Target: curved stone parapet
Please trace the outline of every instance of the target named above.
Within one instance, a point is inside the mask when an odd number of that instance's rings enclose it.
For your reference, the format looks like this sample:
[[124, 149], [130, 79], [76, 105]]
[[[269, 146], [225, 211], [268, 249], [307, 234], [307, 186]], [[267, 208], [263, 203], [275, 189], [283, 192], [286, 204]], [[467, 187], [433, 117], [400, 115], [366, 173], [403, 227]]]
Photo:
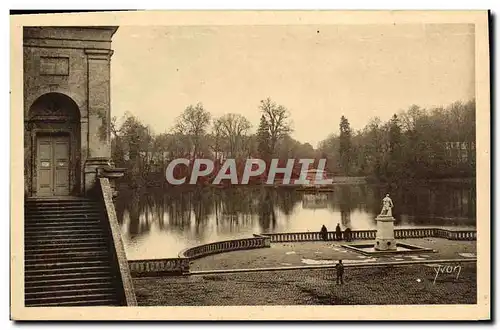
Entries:
[[129, 260], [129, 266], [131, 274], [135, 277], [150, 276], [173, 275], [185, 275], [190, 273], [190, 261], [199, 258], [213, 254], [221, 253], [239, 250], [243, 250], [270, 247], [270, 237], [259, 235], [254, 235], [253, 238], [238, 239], [205, 244], [189, 248], [184, 250], [179, 253], [178, 258], [151, 259], [141, 260]]
[[179, 253], [179, 258], [183, 258], [196, 259], [208, 255], [239, 250], [251, 249], [269, 247], [270, 245], [270, 240], [267, 236], [255, 235], [255, 237], [251, 238], [230, 240], [211, 243], [201, 245], [190, 248], [184, 250]]

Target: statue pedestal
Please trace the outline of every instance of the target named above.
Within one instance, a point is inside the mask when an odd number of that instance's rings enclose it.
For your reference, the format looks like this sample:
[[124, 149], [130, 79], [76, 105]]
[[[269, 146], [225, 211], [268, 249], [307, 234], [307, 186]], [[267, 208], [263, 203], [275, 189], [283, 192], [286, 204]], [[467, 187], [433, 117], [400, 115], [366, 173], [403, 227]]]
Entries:
[[375, 247], [374, 245], [375, 250], [384, 251], [392, 250], [396, 250], [396, 242], [394, 236], [394, 223], [395, 219], [392, 216], [380, 215], [376, 217], [377, 225], [377, 229]]

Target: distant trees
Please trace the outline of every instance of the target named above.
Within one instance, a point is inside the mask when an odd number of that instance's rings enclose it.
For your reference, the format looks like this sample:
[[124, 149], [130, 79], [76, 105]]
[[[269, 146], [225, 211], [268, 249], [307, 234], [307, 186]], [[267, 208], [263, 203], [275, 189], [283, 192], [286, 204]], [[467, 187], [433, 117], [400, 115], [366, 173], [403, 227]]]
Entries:
[[119, 122], [116, 117], [111, 120], [112, 158], [117, 166], [128, 168], [126, 175], [141, 184], [152, 174], [157, 173], [156, 181], [162, 181], [164, 170], [169, 161], [175, 158], [207, 157], [213, 159], [258, 157], [267, 161], [274, 157], [283, 160], [290, 158], [327, 158], [327, 171], [337, 175], [366, 176], [378, 181], [388, 181], [424, 178], [475, 177], [475, 100], [464, 103], [456, 102], [445, 108], [440, 107], [427, 109], [412, 105], [407, 110], [392, 116], [386, 123], [375, 117], [361, 130], [353, 130], [347, 117], [341, 116], [338, 129], [320, 143], [318, 150], [307, 143], [302, 143], [292, 138], [290, 116], [286, 108], [268, 98], [261, 101], [257, 109], [262, 113], [255, 133], [251, 132], [252, 125], [248, 119], [240, 114], [230, 113], [214, 119], [201, 103], [187, 106], [179, 117], [171, 131], [155, 135], [149, 127], [128, 112]]
[[277, 146], [276, 157], [283, 160], [288, 159], [296, 159], [303, 158], [312, 159], [316, 158], [317, 154], [316, 150], [308, 143], [302, 143], [294, 139], [290, 135], [286, 135], [278, 142]]
[[[112, 157], [116, 164], [128, 169], [127, 176], [135, 180], [140, 177], [148, 177], [152, 172], [161, 173], [170, 160], [181, 157], [187, 158], [204, 157], [215, 159], [257, 157], [268, 158], [277, 153], [278, 146], [291, 130], [288, 111], [283, 105], [278, 105], [269, 98], [260, 102], [259, 109], [262, 113], [261, 121], [256, 134], [250, 132], [252, 126], [249, 120], [241, 114], [229, 113], [214, 119], [201, 103], [194, 105], [188, 105], [177, 119], [174, 126], [170, 132], [154, 135], [149, 127], [141, 123], [138, 118], [127, 112], [121, 120], [122, 124], [118, 126], [117, 119], [113, 118], [111, 127], [112, 135]], [[294, 148], [301, 144], [292, 139]], [[315, 150], [310, 146], [307, 151]]]
[[341, 117], [340, 130], [340, 135], [332, 135], [320, 143], [319, 151], [327, 154], [329, 158], [336, 160], [337, 166], [330, 166], [330, 169], [341, 175], [356, 175], [367, 176], [380, 181], [420, 178], [475, 177], [475, 100], [464, 103], [456, 102], [445, 108], [439, 108], [426, 109], [413, 105], [403, 112], [393, 115], [389, 121], [384, 123], [377, 117], [373, 118], [362, 130], [353, 132], [349, 127], [347, 118]]

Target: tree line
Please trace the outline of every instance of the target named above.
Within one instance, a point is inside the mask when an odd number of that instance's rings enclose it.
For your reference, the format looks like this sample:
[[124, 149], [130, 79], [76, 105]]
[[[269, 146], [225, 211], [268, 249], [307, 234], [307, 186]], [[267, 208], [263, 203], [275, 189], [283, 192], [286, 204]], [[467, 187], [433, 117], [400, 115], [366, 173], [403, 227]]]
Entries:
[[333, 134], [319, 144], [319, 148], [331, 159], [337, 160], [331, 163], [330, 171], [349, 176], [365, 176], [380, 181], [407, 179], [437, 179], [444, 178], [475, 177], [475, 100], [464, 102], [455, 102], [446, 107], [438, 107], [427, 109], [414, 105], [410, 106], [407, 110], [393, 115], [391, 119], [384, 123], [377, 117], [373, 118], [363, 129], [355, 131], [350, 126], [348, 119], [342, 115], [338, 134]]
[[227, 158], [242, 160], [249, 158], [259, 158], [268, 161], [272, 158], [286, 159], [293, 158], [326, 158], [328, 171], [334, 175], [349, 176], [364, 176], [380, 181], [412, 178], [475, 177], [475, 100], [464, 103], [456, 102], [446, 107], [426, 109], [413, 105], [407, 110], [394, 115], [387, 123], [375, 117], [361, 130], [353, 131], [347, 118], [342, 115], [338, 130], [322, 141], [316, 149], [310, 143], [302, 143], [290, 137], [293, 131], [290, 110], [267, 97], [259, 102], [260, 120], [253, 134], [252, 124], [244, 115], [231, 113], [215, 118], [201, 103], [187, 106], [176, 120], [175, 124], [168, 132], [157, 134], [147, 125], [130, 113], [126, 113], [119, 126], [116, 116], [111, 122], [112, 144], [112, 157], [116, 166], [127, 168], [127, 178], [131, 178], [139, 184], [149, 181], [161, 181], [166, 166], [170, 160], [177, 158], [192, 158], [201, 157], [222, 161]]

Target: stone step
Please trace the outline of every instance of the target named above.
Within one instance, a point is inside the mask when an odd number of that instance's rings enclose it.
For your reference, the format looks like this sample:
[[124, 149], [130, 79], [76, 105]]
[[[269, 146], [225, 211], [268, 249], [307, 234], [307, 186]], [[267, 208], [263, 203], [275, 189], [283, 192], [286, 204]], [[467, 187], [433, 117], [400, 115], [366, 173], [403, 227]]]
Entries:
[[67, 253], [92, 252], [99, 251], [108, 251], [108, 247], [107, 242], [103, 241], [98, 244], [93, 244], [86, 242], [82, 242], [73, 244], [61, 245], [50, 245], [34, 247], [25, 247], [25, 255], [36, 255], [56, 253], [60, 254]]
[[55, 262], [51, 263], [47, 262], [27, 263], [25, 266], [25, 271], [38, 270], [50, 271], [54, 270], [59, 271], [63, 271], [68, 268], [70, 269], [88, 267], [96, 267], [98, 266], [109, 267], [110, 263], [106, 258], [102, 260], [73, 261]]
[[32, 218], [40, 218], [44, 219], [47, 218], [72, 217], [99, 216], [103, 213], [99, 210], [87, 209], [80, 210], [69, 211], [65, 210], [58, 210], [43, 212], [41, 211], [25, 212], [25, 219]]
[[62, 252], [60, 253], [80, 252], [103, 251], [108, 251], [108, 247], [107, 243], [103, 241], [97, 244], [90, 242], [83, 242], [71, 244], [59, 245], [61, 244], [56, 244], [40, 246], [36, 246], [29, 247], [25, 246], [25, 256], [31, 256], [45, 254], [55, 253]]
[[98, 216], [94, 218], [71, 218], [57, 219], [58, 218], [51, 219], [30, 219], [25, 221], [24, 225], [25, 229], [36, 229], [45, 227], [46, 228], [55, 228], [53, 227], [59, 228], [69, 226], [101, 226], [102, 222]]
[[101, 238], [91, 238], [86, 240], [76, 240], [70, 241], [66, 240], [64, 241], [60, 240], [44, 241], [26, 241], [24, 247], [25, 251], [25, 255], [41, 254], [46, 253], [51, 253], [59, 251], [81, 251], [86, 249], [80, 249], [83, 248], [98, 247], [102, 250], [108, 251], [109, 247], [107, 241]]
[[85, 294], [79, 295], [73, 292], [69, 292], [65, 295], [45, 297], [25, 298], [25, 305], [39, 304], [53, 304], [70, 303], [87, 304], [94, 300], [103, 301], [116, 302], [117, 300], [116, 295], [112, 292], [99, 293]]
[[82, 226], [75, 228], [68, 228], [60, 226], [62, 227], [51, 228], [47, 228], [43, 227], [36, 230], [31, 228], [25, 231], [25, 236], [46, 236], [44, 235], [51, 236], [61, 236], [68, 235], [72, 236], [77, 235], [81, 235], [97, 233], [101, 233], [104, 231], [98, 226], [94, 226], [89, 228]]
[[83, 269], [78, 269], [67, 272], [63, 274], [56, 273], [44, 274], [39, 273], [27, 274], [25, 276], [25, 281], [26, 285], [33, 283], [39, 283], [44, 282], [48, 283], [64, 281], [79, 280], [85, 280], [89, 278], [104, 277], [112, 277], [112, 273], [109, 268], [102, 268], [104, 269], [93, 270], [95, 269], [87, 270]]
[[29, 258], [25, 258], [26, 269], [31, 266], [39, 265], [44, 264], [54, 264], [68, 262], [92, 262], [105, 260], [109, 262], [107, 254], [104, 254], [100, 256], [95, 256], [91, 255], [87, 256], [60, 256], [49, 258], [46, 257], [42, 258], [34, 258], [30, 256]]
[[28, 204], [24, 206], [24, 211], [50, 211], [66, 209], [66, 210], [81, 209], [91, 209], [100, 210], [102, 207], [102, 205], [97, 203], [72, 203], [70, 204]]
[[51, 254], [59, 252], [66, 252], [99, 251], [109, 251], [108, 243], [102, 242], [98, 244], [94, 243], [87, 243], [71, 244], [61, 245], [57, 244], [40, 246], [35, 245], [33, 246], [25, 246], [25, 257], [29, 259], [39, 255], [47, 254]]
[[98, 207], [102, 204], [96, 201], [78, 201], [76, 202], [45, 202], [27, 203], [25, 204], [25, 208], [42, 208], [63, 207], [78, 207], [82, 206], [87, 207]]
[[103, 214], [96, 212], [78, 212], [80, 213], [72, 212], [67, 212], [57, 213], [52, 212], [48, 213], [41, 213], [25, 214], [25, 222], [29, 222], [32, 220], [47, 220], [54, 219], [52, 220], [71, 219], [86, 219], [90, 218], [94, 219], [96, 218], [100, 218]]
[[107, 241], [101, 241], [97, 242], [87, 242], [67, 243], [61, 244], [57, 242], [53, 244], [36, 245], [25, 245], [25, 257], [29, 257], [39, 255], [59, 253], [77, 252], [81, 252], [104, 251], [109, 252], [109, 247]]
[[40, 212], [44, 213], [49, 212], [66, 211], [83, 210], [90, 210], [101, 211], [101, 207], [100, 207], [96, 205], [66, 205], [58, 206], [55, 205], [51, 206], [26, 206], [24, 210], [25, 210], [25, 213], [31, 213]]
[[43, 306], [52, 307], [60, 306], [62, 307], [67, 306], [65, 307], [74, 306], [120, 306], [119, 302], [115, 298], [111, 299], [106, 299], [94, 299], [78, 300], [66, 302], [63, 301], [47, 303], [49, 302], [26, 302], [26, 307], [45, 307]]
[[86, 198], [67, 198], [62, 197], [58, 198], [40, 198], [32, 199], [34, 198], [29, 198], [25, 200], [25, 206], [32, 205], [45, 205], [66, 204], [88, 203], [97, 203], [98, 201], [94, 199]]
[[32, 287], [55, 287], [69, 285], [84, 285], [88, 283], [98, 283], [102, 282], [111, 283], [115, 283], [116, 279], [110, 274], [104, 274], [100, 275], [95, 275], [80, 277], [74, 277], [55, 279], [51, 279], [44, 276], [41, 280], [35, 278], [25, 283], [26, 290]]
[[25, 237], [24, 244], [28, 246], [38, 245], [38, 244], [42, 245], [59, 244], [64, 244], [68, 243], [70, 244], [74, 243], [97, 242], [107, 241], [108, 237], [102, 233], [94, 234], [94, 235], [90, 234], [85, 236], [63, 237], [55, 237], [49, 238], [46, 236], [40, 238], [36, 237]]
[[112, 296], [116, 296], [116, 289], [111, 285], [104, 286], [100, 285], [102, 286], [78, 287], [79, 288], [66, 287], [48, 291], [37, 291], [25, 292], [25, 299], [43, 299], [47, 298], [50, 299], [54, 299], [66, 297], [83, 297], [94, 294], [104, 294]]
[[101, 219], [104, 215], [101, 204], [93, 200], [69, 198], [65, 199], [39, 200], [28, 200], [25, 204], [25, 306], [115, 306], [120, 305], [117, 295], [117, 280], [114, 273], [114, 267], [111, 263], [107, 232], [102, 226]]
[[48, 264], [61, 264], [73, 262], [91, 263], [98, 262], [102, 261], [103, 262], [109, 263], [109, 259], [107, 254], [104, 253], [100, 255], [93, 255], [73, 256], [69, 256], [61, 255], [63, 256], [45, 257], [36, 257], [28, 256], [28, 258], [25, 258], [25, 266], [27, 270], [29, 267]]
[[25, 232], [25, 239], [28, 240], [36, 239], [38, 240], [42, 239], [51, 240], [56, 240], [64, 238], [80, 238], [101, 236], [105, 236], [103, 230], [96, 228], [98, 229], [88, 229], [87, 231], [81, 230], [77, 231], [73, 230], [47, 231], [40, 231], [36, 232], [36, 231]]
[[38, 269], [29, 269], [25, 270], [25, 274], [26, 278], [32, 278], [40, 276], [54, 275], [63, 277], [68, 274], [80, 273], [83, 277], [86, 274], [91, 274], [95, 272], [100, 272], [110, 274], [111, 270], [110, 265], [106, 265], [104, 266], [101, 265], [97, 266], [90, 266], [67, 268]]
[[63, 291], [67, 290], [84, 291], [87, 289], [114, 289], [114, 282], [110, 279], [99, 279], [101, 280], [96, 280], [84, 282], [76, 283], [74, 281], [70, 283], [55, 283], [39, 285], [32, 285], [26, 288], [25, 295], [29, 294], [46, 292]]
[[95, 221], [99, 221], [101, 218], [101, 216], [88, 214], [82, 215], [75, 215], [67, 214], [63, 216], [44, 216], [28, 217], [24, 219], [24, 224], [29, 225], [38, 223], [57, 222], [76, 222]]
[[101, 212], [101, 209], [96, 207], [88, 206], [73, 206], [69, 207], [51, 207], [43, 208], [41, 207], [25, 208], [24, 215], [30, 214], [34, 214], [38, 213], [43, 214], [52, 213], [71, 212], [84, 212], [88, 211]]
[[33, 253], [25, 252], [25, 263], [32, 262], [46, 261], [55, 260], [53, 261], [62, 260], [83, 260], [95, 258], [108, 258], [108, 253], [107, 249], [98, 249], [100, 250], [86, 251], [88, 250], [76, 251], [61, 251], [63, 252], [57, 250], [49, 253], [45, 252]]

